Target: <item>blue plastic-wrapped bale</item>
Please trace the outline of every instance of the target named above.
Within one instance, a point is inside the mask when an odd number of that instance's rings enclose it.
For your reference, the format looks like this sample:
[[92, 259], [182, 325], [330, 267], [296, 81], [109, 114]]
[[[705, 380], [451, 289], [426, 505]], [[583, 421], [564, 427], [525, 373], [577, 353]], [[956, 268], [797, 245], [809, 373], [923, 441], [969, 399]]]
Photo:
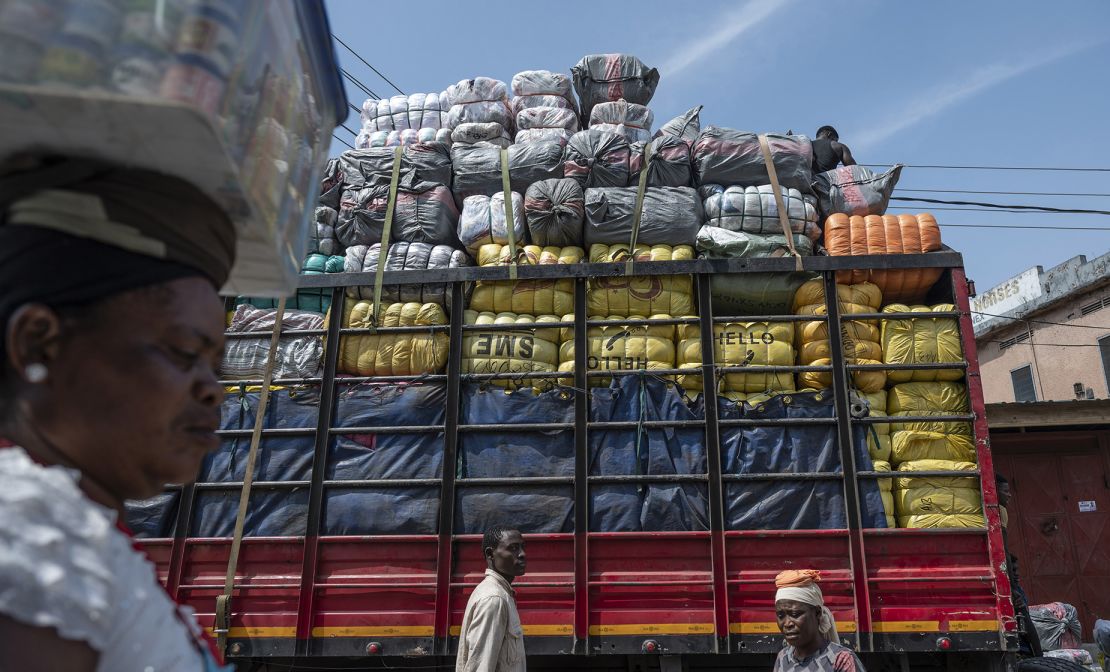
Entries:
[[164, 538], [173, 536], [177, 516], [180, 491], [175, 490], [161, 493], [152, 498], [139, 501], [129, 501], [125, 503], [126, 523], [135, 538]]
[[[726, 528], [736, 530], [762, 529], [767, 530], [841, 529], [848, 527], [843, 486], [841, 480], [769, 481], [727, 482], [725, 490]], [[724, 474], [842, 472], [836, 424], [816, 425], [773, 425], [721, 429]], [[755, 405], [720, 401], [720, 418], [769, 420], [834, 417], [833, 400], [828, 391], [777, 395]], [[863, 527], [882, 528], [887, 527], [878, 481], [861, 479], [859, 490]], [[856, 468], [860, 471], [871, 470], [872, 465], [866, 444], [866, 426], [856, 425], [853, 439]]]
[[[254, 489], [251, 494], [244, 529], [245, 536], [296, 536], [305, 534], [308, 503], [307, 487], [286, 489]], [[254, 476], [255, 481], [306, 481], [310, 479], [314, 445], [312, 433], [295, 436], [264, 436], [259, 445]], [[284, 388], [271, 391], [263, 426], [267, 429], [315, 429], [320, 396], [315, 388]], [[241, 489], [234, 487], [226, 490], [198, 490], [196, 497], [192, 535], [202, 537], [229, 537], [233, 535]], [[244, 478], [252, 436], [246, 435], [225, 437], [218, 450], [208, 455], [202, 466], [197, 483], [241, 482]], [[226, 396], [223, 406], [221, 430], [252, 430], [255, 422], [260, 393], [240, 391]]]
[[[442, 475], [443, 453], [443, 431], [420, 433], [397, 433], [388, 431], [392, 427], [442, 425], [445, 419], [446, 391], [442, 384], [370, 384], [341, 388], [336, 400], [336, 427], [341, 428], [381, 428], [381, 432], [344, 434], [339, 428], [330, 447], [325, 477], [331, 480], [435, 479]], [[365, 487], [335, 485], [326, 488], [322, 535], [391, 534], [435, 534], [437, 529], [439, 485], [394, 487], [388, 485]]]
[[[460, 483], [457, 496], [455, 531], [460, 534], [479, 534], [492, 524], [509, 521], [525, 533], [567, 533], [573, 531], [574, 485], [518, 485], [508, 484], [493, 486], [468, 486]], [[464, 478], [521, 478], [545, 476], [571, 477], [574, 473], [574, 433], [571, 429], [543, 431], [464, 432], [459, 437], [460, 475]], [[463, 389], [460, 422], [469, 425], [524, 423], [574, 423], [574, 393], [558, 389], [536, 394], [531, 387], [508, 392], [500, 388], [468, 385]]]
[[[680, 531], [708, 529], [708, 503], [706, 485], [701, 483], [651, 483], [642, 485], [611, 484], [590, 486], [593, 495], [590, 523], [590, 531]], [[646, 475], [707, 474], [707, 464], [703, 430], [699, 428], [677, 428], [594, 430], [589, 433], [590, 453], [590, 475]], [[616, 376], [609, 388], [591, 390], [590, 420], [597, 422], [695, 421], [701, 419], [700, 414], [688, 406], [673, 383], [653, 376]], [[639, 503], [634, 515], [628, 510], [637, 499]]]

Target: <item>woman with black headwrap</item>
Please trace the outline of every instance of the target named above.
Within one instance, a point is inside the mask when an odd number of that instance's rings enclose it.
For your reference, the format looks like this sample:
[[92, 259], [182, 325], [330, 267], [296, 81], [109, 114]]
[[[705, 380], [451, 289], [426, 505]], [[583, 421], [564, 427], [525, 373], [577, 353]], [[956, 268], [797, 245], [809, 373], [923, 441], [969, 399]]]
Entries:
[[83, 160], [34, 160], [0, 176], [0, 435], [17, 446], [0, 450], [0, 668], [24, 670], [218, 670], [218, 658], [189, 611], [174, 604], [157, 580], [153, 565], [133, 545], [121, 522], [125, 500], [152, 497], [169, 484], [193, 481], [206, 453], [216, 448], [223, 392], [217, 378], [223, 346], [224, 311], [216, 290], [227, 281], [234, 257], [235, 231], [226, 213], [193, 186], [172, 177]]

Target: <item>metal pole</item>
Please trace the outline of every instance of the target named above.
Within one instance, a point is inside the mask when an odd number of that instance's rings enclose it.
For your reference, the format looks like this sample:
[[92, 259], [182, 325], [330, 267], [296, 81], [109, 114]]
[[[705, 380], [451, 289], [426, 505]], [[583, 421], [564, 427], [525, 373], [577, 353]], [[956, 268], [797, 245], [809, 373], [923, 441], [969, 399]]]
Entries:
[[587, 425], [589, 417], [589, 398], [587, 370], [588, 340], [586, 278], [575, 278], [574, 325], [575, 360], [574, 376], [575, 420], [575, 474], [574, 487], [575, 509], [574, 549], [574, 654], [587, 655], [589, 651], [589, 578], [588, 555], [589, 499], [588, 487], [589, 453]]

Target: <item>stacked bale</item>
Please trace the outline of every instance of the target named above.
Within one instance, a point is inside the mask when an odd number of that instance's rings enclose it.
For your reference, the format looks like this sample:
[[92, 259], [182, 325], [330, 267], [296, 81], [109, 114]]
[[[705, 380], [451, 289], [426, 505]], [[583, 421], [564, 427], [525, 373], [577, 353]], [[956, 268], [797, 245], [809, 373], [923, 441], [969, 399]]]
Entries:
[[[269, 355], [271, 338], [267, 332], [272, 332], [277, 323], [276, 310], [257, 308], [249, 304], [243, 304], [236, 307], [227, 330], [229, 334], [263, 332], [257, 337], [233, 337], [227, 339], [220, 375], [229, 379], [260, 379], [264, 376]], [[319, 368], [323, 354], [322, 338], [318, 335], [304, 335], [286, 336], [282, 335], [279, 340], [274, 362], [274, 378], [303, 378], [313, 376]], [[281, 322], [282, 330], [322, 330], [326, 319], [319, 313], [309, 311], [285, 310]]]
[[[458, 239], [472, 256], [478, 256], [478, 250], [483, 246], [489, 244], [499, 244], [504, 245], [509, 243], [509, 231], [506, 219], [505, 196], [504, 191], [488, 196], [480, 195], [470, 196], [465, 199], [463, 209], [459, 220]], [[523, 198], [516, 192], [511, 192], [510, 199], [511, 206], [513, 239], [518, 246], [524, 246], [526, 242], [525, 211]]]
[[630, 142], [648, 142], [651, 138], [651, 129], [654, 120], [653, 113], [646, 106], [633, 103], [622, 99], [615, 101], [596, 104], [591, 111], [589, 128], [611, 132], [624, 137]]
[[[940, 231], [934, 216], [927, 213], [918, 214], [850, 216], [843, 214], [833, 214], [825, 221], [824, 242], [829, 254], [833, 256], [928, 253], [942, 249]], [[867, 281], [878, 285], [888, 301], [905, 303], [922, 301], [941, 275], [942, 268], [918, 268], [897, 270], [857, 269], [838, 272], [838, 282], [858, 283]]]
[[639, 105], [647, 105], [653, 96], [659, 81], [659, 72], [654, 68], [647, 68], [637, 57], [621, 54], [586, 55], [572, 69], [574, 84], [581, 106], [583, 120], [591, 120], [594, 105], [622, 100]]
[[[340, 339], [337, 372], [360, 376], [406, 376], [440, 372], [446, 364], [450, 339], [446, 331], [426, 332], [372, 332], [342, 335]], [[341, 327], [358, 329], [419, 326], [428, 327], [448, 324], [447, 314], [438, 303], [401, 303], [383, 304], [375, 323], [373, 301], [346, 297]]]
[[[523, 374], [537, 372], [555, 372], [559, 369], [560, 331], [556, 328], [535, 328], [545, 323], [556, 323], [560, 319], [553, 315], [525, 315], [509, 312], [481, 312], [469, 310], [464, 313], [464, 324], [479, 327], [493, 325], [520, 325], [520, 330], [468, 330], [464, 332], [462, 370], [465, 374]], [[552, 384], [552, 379], [531, 379], [525, 376], [517, 378], [490, 381], [495, 385], [503, 387], [546, 387]]]
[[[792, 366], [795, 360], [794, 339], [794, 322], [729, 322], [714, 324], [714, 363], [722, 367], [759, 366]], [[788, 371], [759, 373], [735, 372], [724, 373], [717, 391], [727, 398], [740, 401], [754, 394], [788, 392], [795, 391], [794, 375]], [[677, 345], [677, 368], [700, 370], [702, 363], [702, 347], [699, 324], [683, 324], [678, 326]], [[678, 381], [687, 391], [700, 391], [704, 388], [700, 375], [680, 376]]]
[[443, 93], [415, 93], [407, 96], [400, 95], [385, 99], [368, 99], [363, 103], [361, 115], [362, 127], [356, 139], [356, 148], [387, 147], [425, 142], [450, 142], [450, 130], [447, 126], [446, 119], [449, 106]]
[[[905, 528], [980, 528], [984, 526], [984, 521], [979, 479], [973, 475], [968, 477], [938, 476], [908, 476], [896, 478], [894, 497], [898, 526]], [[979, 467], [971, 462], [926, 459], [898, 464], [897, 472], [911, 474], [915, 471], [975, 471]]]
[[[882, 364], [882, 357], [878, 320], [842, 320], [841, 327], [844, 356], [847, 364]], [[828, 321], [801, 322], [797, 325], [796, 342], [798, 353], [798, 364], [804, 366], [822, 366], [831, 364]], [[840, 314], [845, 317], [855, 314], [877, 313], [881, 304], [881, 294], [878, 288], [869, 282], [852, 285], [837, 285], [837, 298]], [[823, 279], [814, 279], [803, 284], [796, 293], [793, 303], [793, 313], [800, 315], [827, 315]], [[850, 374], [853, 386], [866, 393], [878, 392], [885, 386], [886, 374], [882, 371], [857, 371]], [[832, 384], [832, 372], [799, 372], [798, 377], [798, 388], [825, 388]]]
[[[462, 251], [446, 245], [433, 245], [425, 243], [407, 243], [401, 242], [388, 246], [385, 271], [426, 270], [471, 266], [470, 258]], [[381, 295], [383, 303], [436, 303], [448, 311], [451, 304], [451, 285], [447, 283], [425, 283], [427, 284], [383, 285]], [[378, 270], [381, 244], [360, 245], [347, 248], [343, 271], [349, 273], [374, 273]], [[348, 297], [373, 300], [374, 296], [374, 285], [349, 286], [346, 291]]]
[[[922, 313], [921, 319], [891, 319], [882, 321], [882, 340], [884, 364], [912, 364], [959, 363], [963, 361], [963, 354], [959, 328], [955, 317], [931, 318], [928, 314], [938, 312], [955, 312], [955, 306], [951, 304], [940, 304], [932, 306], [889, 304], [883, 309], [883, 313]], [[888, 371], [888, 380], [892, 383], [957, 381], [963, 378], [963, 372], [958, 368], [946, 369], [894, 370]]]
[[[587, 312], [591, 317], [669, 315], [673, 317], [695, 316], [692, 277], [688, 275], [666, 275], [662, 276], [618, 276], [590, 278], [587, 288]], [[645, 245], [637, 244], [634, 256], [636, 262], [653, 261], [675, 261], [692, 260], [694, 256], [693, 249], [686, 245]], [[628, 244], [594, 245], [590, 248], [590, 263], [626, 262], [630, 257]]]
[[474, 144], [480, 142], [490, 143], [503, 148], [512, 144], [513, 130], [513, 117], [508, 98], [508, 89], [503, 81], [485, 77], [462, 80], [446, 89], [445, 94], [450, 106], [446, 118], [446, 127], [451, 129], [451, 138], [454, 143]]
[[530, 237], [533, 243], [540, 246], [580, 246], [582, 242], [584, 215], [584, 195], [582, 187], [572, 178], [541, 180], [529, 186], [525, 195], [524, 208]]
[[[898, 527], [895, 514], [896, 510], [894, 498], [894, 479], [885, 477], [877, 479], [883, 504], [887, 528], [894, 528]], [[889, 462], [880, 460], [872, 460], [873, 471], [887, 473], [891, 473], [891, 465]]]
[[[675, 369], [675, 325], [669, 324], [627, 325], [615, 324], [591, 326], [587, 332], [587, 368], [591, 371], [645, 371]], [[575, 358], [574, 330], [570, 328], [564, 328], [561, 333], [560, 360], [559, 371], [574, 372]], [[666, 320], [672, 316], [665, 314], [648, 314], [644, 316], [602, 316], [601, 321], [623, 321], [627, 317], [631, 319]], [[595, 387], [608, 387], [612, 379], [606, 375], [589, 378], [589, 385]], [[566, 315], [564, 321], [573, 321], [573, 315]]]
[[[548, 280], [498, 281], [478, 281], [471, 296], [470, 309], [474, 311], [498, 313], [507, 312], [534, 316], [547, 315], [562, 315], [574, 312], [574, 278], [561, 278]], [[582, 249], [574, 247], [542, 247], [529, 245], [519, 248], [517, 263], [523, 265], [577, 264], [585, 257]], [[508, 245], [490, 244], [480, 247], [478, 255], [478, 266], [507, 266], [512, 261]]]
[[[879, 462], [889, 463], [891, 459], [891, 424], [884, 422], [867, 423], [867, 442], [869, 453], [874, 461]], [[868, 404], [868, 417], [887, 418], [887, 392], [884, 388], [870, 393], [856, 392]], [[888, 486], [891, 480], [887, 479]]]
[[571, 91], [571, 83], [568, 75], [542, 70], [518, 72], [511, 81], [512, 95], [511, 106], [516, 124], [515, 143], [520, 144], [548, 141], [555, 141], [564, 145], [579, 128], [577, 107]]

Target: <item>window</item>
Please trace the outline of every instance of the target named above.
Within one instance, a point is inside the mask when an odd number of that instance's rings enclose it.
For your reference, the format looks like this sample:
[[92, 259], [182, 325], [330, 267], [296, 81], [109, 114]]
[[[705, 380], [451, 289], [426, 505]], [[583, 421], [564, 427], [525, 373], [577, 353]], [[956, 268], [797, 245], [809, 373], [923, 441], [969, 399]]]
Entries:
[[1110, 336], [1106, 336], [1099, 339], [1098, 343], [1101, 356], [1104, 373], [1109, 387], [1110, 387]]
[[1096, 300], [1086, 305], [1081, 307], [1080, 311], [1082, 316], [1086, 316], [1110, 305], [1110, 295]]
[[[1037, 401], [1036, 395], [1031, 367], [1027, 365], [1011, 371], [1011, 375], [1015, 399], [1016, 402]], [[1110, 350], [1110, 342], [1106, 347]], [[1104, 353], [1104, 362], [1106, 357]]]
[[1000, 341], [999, 342], [999, 350], [1003, 351], [1015, 345], [1030, 340], [1030, 334], [1028, 330], [1026, 330], [1014, 337]]

